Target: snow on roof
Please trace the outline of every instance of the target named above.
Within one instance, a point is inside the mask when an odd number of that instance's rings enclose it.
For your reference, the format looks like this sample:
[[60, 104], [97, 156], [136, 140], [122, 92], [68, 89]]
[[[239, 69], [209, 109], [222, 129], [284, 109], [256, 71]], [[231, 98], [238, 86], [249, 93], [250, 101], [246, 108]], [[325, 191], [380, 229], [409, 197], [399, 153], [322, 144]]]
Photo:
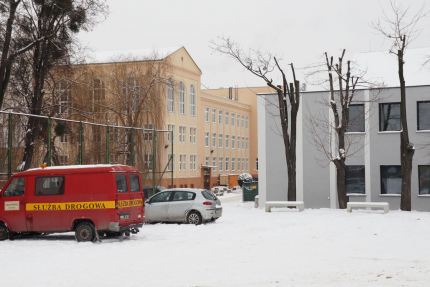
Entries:
[[73, 169], [92, 168], [108, 168], [118, 166], [122, 166], [124, 165], [116, 164], [94, 164], [92, 165], [74, 165], [54, 166], [50, 166], [42, 168], [43, 167], [29, 169], [26, 171], [50, 170], [67, 169]]
[[157, 60], [162, 60], [182, 47], [167, 47], [169, 48], [151, 49], [146, 49], [124, 50], [114, 50], [100, 51], [94, 52], [90, 54], [86, 57], [86, 63], [91, 64], [103, 63], [122, 62], [134, 61]]

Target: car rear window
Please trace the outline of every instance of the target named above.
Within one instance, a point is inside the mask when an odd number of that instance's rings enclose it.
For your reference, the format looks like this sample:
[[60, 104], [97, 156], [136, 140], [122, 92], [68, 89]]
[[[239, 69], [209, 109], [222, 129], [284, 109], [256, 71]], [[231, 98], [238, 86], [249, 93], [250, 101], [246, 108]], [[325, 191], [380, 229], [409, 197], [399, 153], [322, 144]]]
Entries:
[[206, 190], [204, 190], [203, 189], [202, 194], [205, 199], [212, 200], [217, 200], [216, 196], [214, 195], [210, 192]]

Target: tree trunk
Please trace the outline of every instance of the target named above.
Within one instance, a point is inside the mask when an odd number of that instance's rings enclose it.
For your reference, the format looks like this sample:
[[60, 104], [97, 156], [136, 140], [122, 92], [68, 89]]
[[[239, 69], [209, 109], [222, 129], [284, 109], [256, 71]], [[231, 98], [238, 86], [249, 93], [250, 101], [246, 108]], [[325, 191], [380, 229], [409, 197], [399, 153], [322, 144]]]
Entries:
[[338, 200], [339, 208], [344, 210], [347, 206], [348, 198], [346, 194], [346, 168], [345, 163], [340, 160], [337, 160], [333, 163], [335, 163], [336, 169], [336, 183]]
[[6, 90], [9, 82], [10, 76], [10, 70], [12, 66], [12, 59], [10, 59], [10, 53], [9, 53], [12, 37], [13, 24], [15, 20], [16, 11], [20, 1], [9, 1], [9, 16], [6, 24], [6, 28], [5, 32], [3, 45], [2, 54], [0, 61], [0, 108], [1, 110]]
[[[401, 191], [401, 196], [400, 209], [404, 211], [411, 211], [411, 179], [414, 150], [412, 143], [410, 143], [408, 133], [407, 117], [406, 106], [406, 88], [404, 76], [404, 72], [403, 68], [404, 62], [403, 55], [404, 57], [404, 48], [399, 50], [397, 55], [398, 59], [398, 70], [400, 85], [401, 100], [400, 103], [401, 131], [400, 135], [401, 139], [400, 149], [401, 169], [402, 180]], [[405, 38], [402, 38], [403, 46], [405, 42]]]

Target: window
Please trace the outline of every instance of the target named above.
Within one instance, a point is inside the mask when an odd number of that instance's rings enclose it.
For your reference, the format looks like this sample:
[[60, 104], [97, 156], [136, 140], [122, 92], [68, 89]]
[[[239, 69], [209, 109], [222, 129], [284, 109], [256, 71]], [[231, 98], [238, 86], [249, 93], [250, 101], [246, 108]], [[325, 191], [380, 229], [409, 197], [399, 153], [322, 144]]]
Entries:
[[239, 114], [237, 114], [237, 127], [240, 127], [240, 120], [241, 118]]
[[190, 113], [192, 116], [196, 116], [196, 98], [195, 89], [193, 85], [191, 85], [190, 88]]
[[116, 178], [117, 192], [122, 193], [127, 192], [127, 187], [126, 176], [124, 175], [116, 175]]
[[400, 103], [383, 103], [379, 104], [379, 130], [382, 131], [400, 131], [401, 127], [400, 114]]
[[150, 170], [152, 170], [153, 165], [152, 158], [152, 154], [145, 153], [144, 156], [144, 168]]
[[346, 168], [346, 190], [347, 194], [365, 194], [365, 169], [364, 165], [347, 165]]
[[170, 112], [174, 112], [174, 90], [173, 81], [171, 80], [169, 80], [167, 86], [167, 111]]
[[185, 170], [186, 168], [186, 155], [182, 154], [180, 155], [179, 164], [179, 170]]
[[[144, 140], [152, 141], [154, 127], [153, 124], [145, 124], [144, 127]], [[129, 131], [134, 132], [133, 130], [129, 130]]]
[[420, 165], [418, 166], [419, 186], [419, 195], [430, 195], [430, 165]]
[[68, 156], [66, 155], [59, 155], [58, 158], [60, 164], [63, 165], [67, 163], [68, 163]]
[[3, 195], [5, 197], [20, 196], [24, 195], [25, 187], [25, 181], [23, 177], [18, 177], [20, 178], [14, 178], [11, 182], [8, 187], [5, 191]]
[[93, 82], [92, 97], [93, 111], [98, 112], [96, 111], [100, 111], [103, 103], [105, 99], [105, 88], [104, 83], [102, 80], [98, 79], [94, 79]]
[[229, 123], [229, 112], [225, 112], [225, 125], [228, 125]]
[[209, 132], [205, 132], [205, 147], [209, 147]]
[[430, 130], [430, 101], [420, 101], [422, 102], [417, 102], [417, 130]]
[[216, 121], [216, 109], [212, 109], [212, 121], [215, 125]]
[[59, 195], [64, 194], [64, 177], [62, 176], [54, 176], [50, 177], [37, 177], [36, 180], [36, 195]]
[[223, 114], [224, 113], [220, 110], [218, 114], [218, 118], [219, 124], [222, 124]]
[[241, 169], [241, 159], [239, 158], [237, 158], [237, 170], [240, 171]]
[[216, 147], [216, 133], [213, 133], [212, 136], [212, 147]]
[[209, 112], [210, 110], [207, 106], [205, 109], [205, 122], [209, 122]]
[[192, 192], [182, 191], [175, 191], [173, 198], [173, 201], [185, 201], [194, 200], [196, 195], [196, 194]]
[[225, 148], [228, 148], [229, 146], [229, 135], [225, 135]]
[[189, 138], [190, 143], [195, 144], [196, 142], [196, 128], [190, 128], [190, 140]]
[[151, 205], [153, 203], [166, 202], [170, 201], [171, 196], [172, 192], [168, 191], [164, 192], [161, 192], [153, 196], [150, 201]]
[[225, 159], [225, 170], [228, 171], [229, 169], [229, 159], [227, 156]]
[[58, 97], [58, 113], [61, 114], [67, 114], [69, 108], [71, 104], [71, 90], [70, 83], [64, 80], [61, 80], [56, 86], [56, 90]]
[[235, 126], [235, 113], [232, 113], [231, 116], [231, 125], [234, 126]]
[[185, 112], [185, 87], [182, 81], [179, 84], [179, 110], [180, 114], [184, 114]]
[[175, 131], [175, 125], [171, 124], [168, 124], [168, 131], [172, 131], [167, 133], [168, 142], [172, 143], [170, 142], [172, 142]]
[[346, 130], [348, 132], [365, 132], [365, 121], [364, 104], [351, 104], [349, 107], [349, 123]]
[[246, 116], [245, 121], [245, 128], [248, 128], [248, 120], [249, 122], [248, 116]]
[[197, 155], [190, 155], [190, 170], [196, 170]]
[[217, 158], [213, 157], [212, 162], [212, 167], [215, 171], [217, 166], [216, 162], [216, 159]]
[[180, 126], [179, 129], [179, 142], [181, 143], [185, 143], [186, 135], [186, 127], [182, 126]]
[[235, 147], [235, 136], [232, 136], [231, 139], [231, 148], [234, 149]]
[[205, 160], [205, 165], [208, 166], [209, 166], [209, 157], [206, 157]]
[[68, 135], [67, 131], [64, 131], [63, 135], [62, 133], [60, 137], [60, 142], [63, 143], [67, 143], [68, 141]]
[[392, 165], [390, 166], [380, 166], [381, 180], [381, 194], [400, 194], [401, 192], [401, 184], [402, 180], [401, 175], [401, 166], [399, 165]]
[[231, 161], [231, 171], [235, 171], [235, 158], [232, 158]]
[[219, 157], [218, 166], [219, 171], [222, 171], [223, 169], [223, 158], [221, 157]]
[[130, 184], [130, 191], [133, 192], [138, 192], [140, 191], [140, 187], [139, 176], [137, 175], [131, 175], [129, 176]]
[[223, 146], [223, 135], [221, 134], [219, 134], [218, 139], [219, 137], [218, 143], [218, 147], [222, 148]]

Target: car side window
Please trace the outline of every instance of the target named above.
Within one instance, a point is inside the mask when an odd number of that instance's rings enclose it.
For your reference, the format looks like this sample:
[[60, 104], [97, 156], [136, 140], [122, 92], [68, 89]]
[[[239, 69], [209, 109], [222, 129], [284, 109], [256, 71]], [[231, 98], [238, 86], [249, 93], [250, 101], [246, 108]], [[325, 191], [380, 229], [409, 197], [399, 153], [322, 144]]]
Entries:
[[130, 191], [133, 192], [139, 192], [140, 190], [139, 176], [134, 174], [133, 174], [129, 176], [130, 184]]
[[21, 178], [14, 178], [11, 182], [8, 187], [5, 191], [4, 193], [4, 197], [20, 196], [24, 195], [25, 187], [25, 181], [23, 177], [19, 177]]
[[169, 201], [172, 193], [169, 191], [165, 191], [167, 192], [161, 192], [153, 196], [151, 200], [150, 199], [150, 203], [166, 202]]
[[185, 201], [194, 200], [195, 196], [196, 196], [195, 193], [191, 192], [183, 191], [176, 191], [173, 198], [173, 201]]
[[49, 176], [45, 177], [37, 177], [36, 180], [36, 195], [59, 195], [64, 194], [64, 177], [62, 176]]
[[116, 179], [117, 191], [119, 193], [123, 193], [127, 192], [127, 187], [126, 176], [122, 174], [118, 174], [120, 175], [116, 175]]

